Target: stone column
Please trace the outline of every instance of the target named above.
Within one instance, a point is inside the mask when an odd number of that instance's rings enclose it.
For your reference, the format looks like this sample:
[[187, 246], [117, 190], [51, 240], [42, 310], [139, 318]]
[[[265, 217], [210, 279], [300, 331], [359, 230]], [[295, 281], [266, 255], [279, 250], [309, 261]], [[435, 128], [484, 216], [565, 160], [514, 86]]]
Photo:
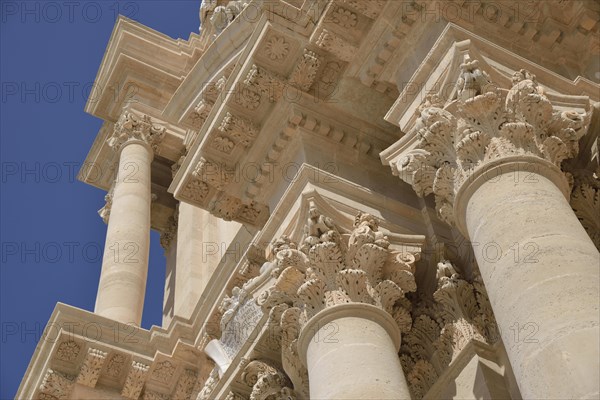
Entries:
[[160, 130], [152, 126], [150, 118], [146, 116], [140, 117], [126, 111], [117, 123], [113, 134], [109, 139], [108, 144], [119, 153], [119, 168], [113, 191], [100, 279], [95, 308], [96, 313], [123, 323], [140, 324], [142, 315], [148, 265], [150, 234], [151, 178], [150, 170], [154, 147], [164, 134], [164, 129]]
[[475, 253], [505, 345], [524, 398], [593, 398], [598, 396], [599, 348], [599, 312], [598, 308], [600, 259], [598, 251], [575, 215], [565, 197], [568, 187], [559, 169], [540, 159], [517, 159], [504, 159], [497, 165], [481, 169], [473, 181], [463, 185], [456, 197], [457, 223], [475, 246]]
[[242, 224], [232, 221], [225, 221], [212, 215], [208, 211], [187, 203], [181, 202], [179, 208], [177, 236], [186, 239], [177, 242], [177, 266], [175, 286], [175, 315], [186, 318], [190, 318], [201, 296], [210, 280], [223, 258], [228, 255], [240, 258], [241, 251], [239, 244], [232, 243]]
[[397, 324], [388, 313], [377, 307], [366, 304], [357, 303], [353, 304], [340, 304], [321, 311], [310, 320], [303, 329], [298, 344], [299, 352], [308, 371], [310, 386], [310, 399], [338, 399], [342, 400], [361, 399], [387, 399], [394, 400], [411, 398], [398, 355], [400, 344], [400, 332]]
[[[560, 168], [562, 161], [577, 154], [577, 143], [587, 130], [589, 114], [554, 109], [534, 75], [522, 69], [513, 75], [513, 87], [507, 91], [492, 85], [487, 74], [480, 70], [477, 61], [465, 59], [457, 85], [457, 100], [445, 102], [430, 96], [419, 109], [420, 115], [409, 135], [416, 139], [411, 149], [400, 154], [393, 163], [396, 172], [422, 196], [434, 193], [439, 216], [460, 230], [471, 242], [523, 398], [595, 398], [599, 392], [599, 315], [598, 308], [600, 255], [574, 214], [567, 200], [570, 191], [567, 178]], [[569, 96], [562, 96], [563, 107]]]
[[[411, 327], [410, 303], [404, 295], [417, 289], [413, 274], [415, 255], [392, 248], [388, 240], [378, 229], [376, 218], [366, 214], [358, 214], [352, 234], [343, 236], [330, 218], [324, 217], [312, 206], [309, 220], [305, 229], [306, 235], [300, 247], [284, 236], [273, 244], [275, 285], [260, 295], [259, 304], [271, 313], [271, 318], [281, 320], [283, 365], [301, 399], [311, 398], [324, 400], [363, 399], [410, 399], [411, 395], [398, 356], [402, 332], [407, 332]], [[303, 306], [289, 308], [290, 304]]]

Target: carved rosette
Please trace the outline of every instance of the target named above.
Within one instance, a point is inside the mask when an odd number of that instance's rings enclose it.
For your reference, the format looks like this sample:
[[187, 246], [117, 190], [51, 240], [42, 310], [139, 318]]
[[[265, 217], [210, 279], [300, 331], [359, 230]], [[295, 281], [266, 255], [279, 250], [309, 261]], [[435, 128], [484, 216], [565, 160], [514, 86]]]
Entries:
[[491, 81], [487, 73], [479, 69], [479, 62], [465, 58], [457, 84], [457, 99], [444, 108], [435, 97], [428, 97], [418, 110], [418, 119], [413, 130], [418, 139], [416, 146], [397, 160], [392, 168], [396, 169], [400, 178], [412, 185], [418, 195], [423, 196], [434, 193], [438, 213], [441, 219], [449, 223], [454, 223], [453, 207], [455, 195], [461, 186], [476, 170], [493, 161], [511, 156], [529, 156], [541, 158], [559, 167], [563, 160], [576, 156], [578, 149], [578, 141], [586, 133], [589, 122], [589, 113], [581, 114], [575, 111], [560, 111], [554, 109], [534, 75], [524, 70], [516, 72], [513, 77], [513, 86], [508, 92], [497, 88]]
[[61, 343], [58, 348], [56, 353], [56, 357], [61, 360], [71, 362], [77, 359], [78, 356], [81, 349], [81, 346], [74, 341], [70, 340]]
[[126, 110], [121, 116], [115, 125], [113, 133], [107, 140], [109, 146], [117, 151], [121, 149], [123, 145], [130, 141], [140, 141], [149, 145], [153, 151], [157, 151], [158, 143], [164, 138], [167, 129], [153, 125], [151, 118], [147, 115], [139, 116]]
[[471, 340], [492, 344], [499, 340], [499, 333], [487, 294], [480, 276], [476, 274], [471, 282], [464, 280], [449, 261], [443, 261], [438, 264], [437, 277], [437, 289], [433, 295], [433, 301], [422, 298], [413, 312], [414, 322], [411, 330], [403, 336], [403, 341], [400, 352], [401, 363], [414, 398], [422, 398], [442, 373]]

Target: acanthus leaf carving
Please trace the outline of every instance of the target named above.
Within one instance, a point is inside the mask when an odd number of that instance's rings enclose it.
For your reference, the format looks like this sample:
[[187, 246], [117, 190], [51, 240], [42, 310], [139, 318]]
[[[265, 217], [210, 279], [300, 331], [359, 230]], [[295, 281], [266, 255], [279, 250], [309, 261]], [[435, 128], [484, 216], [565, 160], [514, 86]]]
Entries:
[[270, 398], [295, 400], [295, 396], [292, 389], [289, 388], [290, 382], [286, 375], [274, 367], [263, 361], [257, 360], [253, 360], [246, 365], [242, 374], [242, 379], [246, 385], [252, 388], [249, 400], [266, 400]]
[[106, 359], [107, 352], [92, 348], [89, 348], [87, 354], [76, 381], [79, 384], [94, 388], [98, 380], [103, 365]]
[[260, 129], [256, 124], [245, 118], [239, 116], [235, 116], [229, 112], [227, 112], [218, 129], [243, 147], [249, 147], [257, 137]]
[[174, 392], [172, 396], [172, 400], [186, 400], [191, 399], [192, 394], [198, 379], [198, 374], [194, 371], [186, 368], [179, 378]]
[[301, 247], [299, 247], [285, 236], [272, 243], [272, 258], [277, 265], [273, 271], [277, 279], [273, 286], [260, 295], [259, 304], [265, 309], [270, 309], [278, 304], [284, 304], [297, 310], [300, 314], [299, 321], [305, 322], [320, 311], [338, 304], [349, 303], [361, 303], [375, 305], [387, 312], [397, 321], [401, 331], [410, 329], [412, 321], [410, 313], [411, 304], [405, 296], [416, 289], [413, 273], [416, 257], [389, 249], [390, 244], [387, 238], [379, 229], [375, 218], [367, 214], [359, 213], [355, 219], [354, 228], [349, 234], [340, 230], [331, 219], [321, 214], [311, 202]]
[[282, 77], [270, 72], [263, 68], [253, 64], [250, 69], [244, 81], [244, 84], [258, 91], [262, 95], [267, 97], [270, 102], [275, 102], [280, 99], [285, 89], [286, 80]]
[[399, 156], [392, 166], [400, 178], [410, 184], [419, 196], [426, 196], [433, 193], [436, 201], [436, 208], [441, 219], [450, 224], [455, 223], [453, 212], [454, 196], [474, 171], [495, 160], [515, 155], [522, 155], [544, 159], [560, 167], [563, 160], [576, 156], [578, 149], [578, 141], [586, 132], [589, 125], [590, 114], [555, 110], [534, 75], [525, 70], [514, 72], [511, 90], [505, 91], [495, 86], [486, 72], [481, 70], [478, 61], [465, 56], [457, 82], [456, 106], [443, 106], [435, 96], [428, 96], [418, 110], [418, 118], [412, 130], [417, 139], [416, 146]]
[[208, 400], [219, 382], [219, 376], [218, 369], [216, 366], [210, 373], [198, 395], [196, 400]]
[[371, 0], [367, 1], [361, 0], [341, 0], [341, 3], [345, 4], [351, 7], [360, 13], [371, 19], [376, 19], [380, 14], [384, 6], [385, 6], [386, 0]]
[[48, 396], [51, 396], [57, 399], [62, 400], [69, 399], [74, 386], [74, 377], [66, 374], [61, 373], [52, 369], [48, 369], [39, 388], [40, 392]]
[[320, 58], [313, 52], [305, 49], [303, 56], [295, 67], [290, 77], [289, 82], [291, 85], [303, 91], [308, 91], [313, 84], [320, 66]]
[[225, 186], [231, 182], [234, 176], [234, 172], [228, 169], [225, 165], [210, 161], [204, 158], [200, 158], [200, 159], [192, 173], [192, 177], [196, 178], [200, 181], [211, 185], [221, 191]]
[[132, 361], [125, 383], [121, 392], [121, 395], [126, 398], [133, 400], [137, 400], [139, 397], [146, 381], [148, 373], [149, 366], [139, 362]]
[[420, 299], [420, 306], [415, 308], [414, 322], [411, 329], [404, 335], [400, 354], [401, 362], [411, 390], [415, 398], [422, 398], [444, 370], [466, 346], [472, 340], [493, 344], [499, 340], [499, 333], [481, 276], [475, 270], [472, 282], [465, 281], [449, 261], [438, 262], [437, 278], [438, 284], [432, 300]]
[[138, 140], [147, 144], [156, 152], [158, 144], [164, 137], [166, 133], [166, 128], [162, 128], [154, 125], [150, 116], [146, 115], [139, 116], [134, 113], [126, 110], [121, 116], [115, 125], [113, 133], [108, 139], [107, 143], [112, 149], [119, 150], [128, 140]]

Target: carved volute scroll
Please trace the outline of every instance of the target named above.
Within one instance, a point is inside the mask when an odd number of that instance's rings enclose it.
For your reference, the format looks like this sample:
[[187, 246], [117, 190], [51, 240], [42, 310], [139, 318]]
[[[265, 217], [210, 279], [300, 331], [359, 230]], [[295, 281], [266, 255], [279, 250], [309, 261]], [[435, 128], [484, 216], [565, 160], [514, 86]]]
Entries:
[[419, 197], [434, 193], [438, 214], [447, 223], [455, 223], [453, 213], [454, 197], [463, 183], [473, 175], [474, 171], [495, 160], [513, 156], [528, 156], [540, 158], [560, 167], [563, 160], [576, 156], [578, 152], [578, 141], [587, 131], [590, 114], [554, 109], [543, 88], [538, 83], [534, 75], [525, 70], [516, 71], [512, 79], [512, 88], [507, 91], [499, 88], [491, 82], [489, 75], [480, 69], [478, 60], [470, 60], [467, 56], [460, 68], [461, 72], [456, 85], [456, 100], [444, 107], [435, 96], [429, 96], [417, 110], [419, 117], [413, 130], [418, 139], [416, 146], [398, 159], [395, 166], [401, 179], [412, 185]]

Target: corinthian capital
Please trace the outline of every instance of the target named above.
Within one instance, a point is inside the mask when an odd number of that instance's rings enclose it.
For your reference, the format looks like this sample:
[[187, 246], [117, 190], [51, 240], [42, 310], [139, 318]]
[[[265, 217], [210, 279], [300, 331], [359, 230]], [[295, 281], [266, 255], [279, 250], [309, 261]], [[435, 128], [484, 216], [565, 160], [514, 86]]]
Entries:
[[461, 67], [456, 86], [456, 97], [444, 107], [435, 97], [428, 97], [418, 110], [418, 118], [413, 129], [407, 134], [417, 137], [416, 145], [396, 159], [393, 166], [403, 180], [412, 185], [418, 195], [423, 196], [434, 193], [439, 216], [448, 223], [454, 223], [454, 198], [460, 188], [475, 172], [497, 160], [520, 157], [534, 157], [560, 168], [562, 161], [577, 155], [579, 139], [587, 132], [590, 113], [559, 109], [555, 109], [534, 75], [522, 69], [513, 75], [511, 90], [500, 89], [492, 83], [488, 74], [480, 69], [477, 61], [471, 61], [467, 56]]
[[377, 220], [369, 214], [358, 214], [353, 229], [350, 233], [342, 231], [330, 218], [321, 215], [314, 205], [310, 209], [304, 237], [300, 244], [293, 243], [289, 238], [284, 237], [276, 241], [273, 246], [276, 281], [273, 287], [262, 293], [259, 303], [267, 310], [277, 306], [297, 309], [298, 323], [303, 326], [309, 319], [321, 311], [339, 304], [354, 303], [370, 304], [382, 309], [391, 315], [403, 332], [410, 330], [412, 322], [410, 315], [410, 303], [405, 295], [416, 290], [414, 271], [415, 255], [391, 249], [387, 238], [378, 228]]
[[139, 116], [134, 113], [126, 110], [121, 116], [115, 125], [113, 133], [108, 139], [108, 145], [117, 151], [126, 143], [130, 141], [140, 141], [150, 146], [154, 152], [156, 151], [158, 144], [165, 135], [166, 129], [153, 125], [152, 120], [148, 115], [143, 115]]

